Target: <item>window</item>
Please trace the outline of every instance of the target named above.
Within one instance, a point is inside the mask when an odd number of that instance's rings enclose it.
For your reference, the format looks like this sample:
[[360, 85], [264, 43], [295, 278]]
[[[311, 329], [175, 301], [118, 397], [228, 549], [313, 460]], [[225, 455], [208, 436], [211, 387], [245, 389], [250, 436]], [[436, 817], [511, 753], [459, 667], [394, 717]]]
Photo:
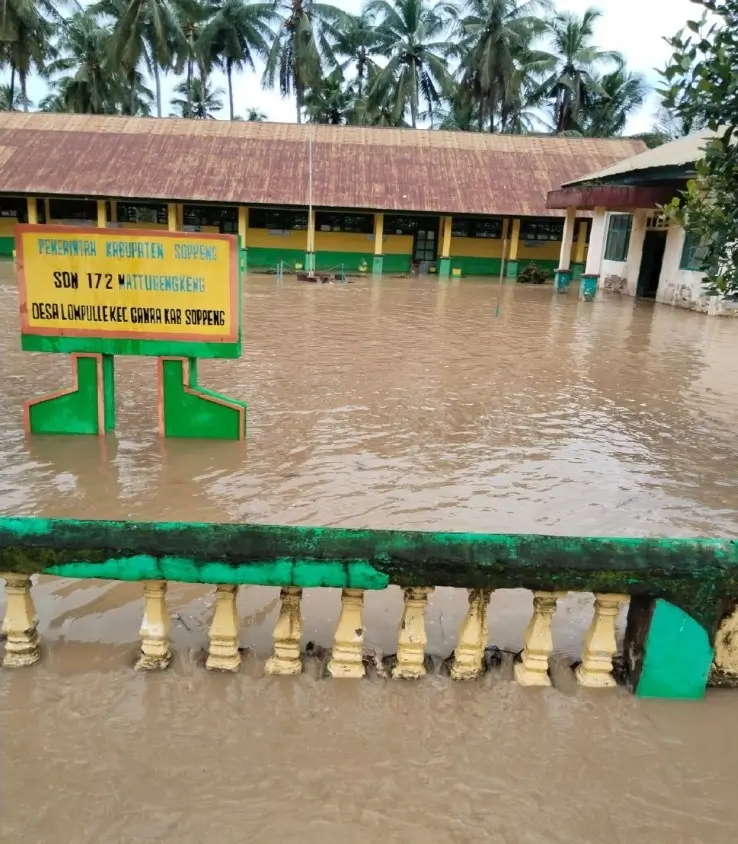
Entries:
[[418, 218], [414, 217], [397, 215], [388, 215], [385, 217], [384, 230], [385, 234], [409, 235], [413, 235], [416, 231], [418, 227]]
[[474, 218], [466, 218], [452, 217], [452, 237], [466, 237], [496, 239], [500, 239], [502, 235], [502, 218], [484, 218], [480, 217]]
[[629, 249], [632, 221], [632, 215], [628, 214], [611, 214], [609, 220], [609, 224], [604, 255], [604, 259], [612, 261], [622, 262], [626, 261]]
[[345, 232], [369, 234], [373, 233], [374, 229], [374, 220], [372, 215], [347, 214], [328, 212], [317, 212], [316, 217], [316, 230], [326, 232]]
[[156, 223], [166, 225], [168, 221], [168, 212], [167, 205], [163, 203], [140, 203], [118, 202], [117, 209], [117, 219], [119, 223]]
[[49, 211], [51, 219], [64, 220], [72, 220], [97, 221], [97, 203], [93, 200], [78, 200], [50, 199], [49, 204]]
[[[0, 199], [0, 218], [15, 220], [19, 223], [28, 223], [28, 206], [26, 198], [20, 197], [4, 197]], [[39, 223], [45, 223], [45, 202], [41, 199], [36, 199], [37, 217]]]
[[307, 230], [308, 212], [304, 211], [293, 212], [292, 211], [251, 208], [249, 212], [249, 227], [257, 229], [264, 229], [281, 231], [296, 230]]
[[563, 221], [553, 220], [523, 220], [521, 224], [520, 238], [525, 241], [561, 241], [563, 238], [563, 231], [564, 225]]
[[238, 209], [233, 207], [183, 205], [183, 226], [194, 227], [199, 230], [203, 226], [217, 227], [220, 233], [238, 234]]
[[686, 232], [685, 236], [680, 265], [680, 269], [698, 272], [704, 270], [704, 266], [707, 248], [702, 243], [698, 235], [692, 232]]

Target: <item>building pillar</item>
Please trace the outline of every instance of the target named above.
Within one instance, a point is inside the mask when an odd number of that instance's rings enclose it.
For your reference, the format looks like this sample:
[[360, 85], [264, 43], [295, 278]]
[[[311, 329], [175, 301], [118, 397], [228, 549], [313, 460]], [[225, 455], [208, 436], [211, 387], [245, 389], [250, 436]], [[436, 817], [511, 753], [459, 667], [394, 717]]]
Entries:
[[97, 200], [97, 228], [107, 228], [107, 217], [106, 202], [103, 200]]
[[247, 250], [248, 228], [248, 207], [244, 206], [238, 206], [238, 231], [240, 255], [240, 266], [242, 272], [246, 272], [248, 268], [248, 255]]
[[450, 276], [451, 266], [451, 259], [450, 254], [452, 230], [452, 216], [445, 216], [441, 218], [441, 254], [439, 264], [439, 276], [446, 277]]
[[559, 265], [555, 273], [554, 292], [559, 293], [568, 292], [572, 276], [571, 267], [571, 255], [574, 237], [576, 220], [576, 208], [567, 208], [566, 212], [560, 252]]
[[168, 231], [179, 231], [178, 220], [178, 208], [177, 204], [173, 203], [168, 203]]
[[588, 227], [588, 221], [580, 221], [578, 228], [577, 240], [574, 247], [574, 259], [572, 265], [572, 278], [578, 281], [584, 270], [585, 255]]
[[376, 213], [374, 216], [374, 252], [372, 270], [373, 275], [381, 275], [383, 270], [383, 245], [384, 213]]
[[512, 225], [510, 237], [510, 250], [507, 262], [505, 276], [508, 278], [517, 278], [518, 272], [518, 256], [521, 221], [518, 217], [512, 221]]
[[599, 276], [601, 268], [602, 253], [604, 248], [606, 215], [606, 208], [602, 207], [595, 207], [594, 211], [590, 241], [585, 270], [585, 275]]
[[305, 269], [309, 272], [315, 271], [315, 209], [310, 209], [308, 213], [307, 246], [305, 260]]
[[[38, 224], [37, 204], [36, 203], [37, 201], [35, 197], [27, 197], [27, 212], [28, 220], [29, 224]], [[47, 223], [48, 221], [48, 213], [47, 215]]]

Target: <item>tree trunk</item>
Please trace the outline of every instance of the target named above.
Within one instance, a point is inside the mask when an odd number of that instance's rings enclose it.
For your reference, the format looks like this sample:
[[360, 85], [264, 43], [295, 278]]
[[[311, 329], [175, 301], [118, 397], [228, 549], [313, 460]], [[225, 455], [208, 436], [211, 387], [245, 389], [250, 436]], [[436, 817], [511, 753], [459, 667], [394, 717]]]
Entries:
[[11, 61], [11, 72], [9, 92], [9, 97], [8, 110], [13, 112], [14, 108], [15, 79], [16, 68], [14, 61]]
[[226, 67], [228, 86], [230, 116], [230, 120], [234, 121], [234, 103], [233, 98], [232, 75], [232, 63], [230, 59], [226, 62]]
[[187, 113], [183, 116], [188, 118], [191, 117], [192, 105], [192, 91], [191, 91], [193, 72], [193, 61], [191, 57], [187, 60], [187, 81], [186, 85], [187, 91], [186, 93]]
[[154, 73], [157, 109], [157, 115], [160, 119], [162, 116], [162, 103], [161, 84], [159, 66], [155, 56], [154, 58]]
[[25, 72], [19, 74], [19, 78], [23, 111], [28, 112], [27, 85], [27, 76]]

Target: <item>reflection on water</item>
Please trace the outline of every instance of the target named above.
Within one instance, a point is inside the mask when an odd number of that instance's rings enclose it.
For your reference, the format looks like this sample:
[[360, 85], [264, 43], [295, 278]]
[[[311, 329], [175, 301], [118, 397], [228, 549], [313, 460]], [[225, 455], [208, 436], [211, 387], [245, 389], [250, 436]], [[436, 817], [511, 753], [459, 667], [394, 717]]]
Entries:
[[[99, 518], [274, 522], [369, 527], [609, 535], [734, 536], [738, 533], [736, 417], [738, 413], [737, 323], [613, 296], [590, 305], [544, 289], [472, 281], [391, 280], [319, 287], [256, 277], [245, 284], [245, 340], [242, 360], [201, 363], [203, 384], [249, 402], [247, 443], [164, 441], [157, 439], [154, 361], [125, 358], [116, 362], [118, 432], [106, 438], [26, 438], [22, 429], [22, 400], [70, 383], [67, 357], [19, 352], [15, 285], [5, 265], [0, 286], [0, 361], [0, 513]], [[564, 665], [579, 653], [592, 599], [574, 594], [562, 602], [553, 627], [561, 678], [551, 690], [518, 689], [504, 672], [461, 687], [438, 675], [419, 684], [318, 682], [311, 671], [298, 680], [259, 679], [277, 610], [277, 589], [243, 588], [239, 597], [242, 644], [254, 654], [237, 678], [212, 677], [198, 664], [213, 603], [211, 589], [172, 583], [169, 595], [177, 660], [166, 676], [144, 677], [131, 673], [141, 609], [140, 589], [132, 584], [42, 578], [35, 592], [47, 654], [42, 666], [0, 677], [3, 795], [0, 840], [59, 842], [58, 818], [69, 818], [68, 841], [260, 841], [537, 842], [732, 841], [738, 811], [731, 802], [737, 766], [723, 739], [735, 733], [738, 698], [714, 692], [699, 707], [644, 703], [621, 693], [597, 695], [570, 686]], [[496, 592], [490, 606], [491, 641], [518, 651], [531, 606], [528, 592]], [[445, 657], [453, 648], [466, 597], [456, 590], [436, 590], [429, 603], [429, 650]], [[401, 609], [400, 590], [366, 595], [367, 645], [391, 652]], [[303, 604], [305, 639], [329, 645], [339, 605], [333, 590], [307, 590]]]

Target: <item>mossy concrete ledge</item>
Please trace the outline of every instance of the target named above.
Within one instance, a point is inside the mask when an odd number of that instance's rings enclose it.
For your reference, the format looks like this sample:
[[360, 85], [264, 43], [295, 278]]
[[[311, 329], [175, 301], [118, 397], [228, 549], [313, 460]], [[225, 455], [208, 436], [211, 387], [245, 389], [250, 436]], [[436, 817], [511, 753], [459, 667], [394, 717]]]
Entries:
[[[393, 584], [408, 589], [442, 586], [479, 590], [526, 588], [542, 595], [573, 591], [628, 595], [632, 601], [624, 651], [634, 689], [645, 696], [698, 697], [704, 694], [719, 626], [731, 613], [738, 597], [738, 542], [719, 539], [635, 539], [367, 530], [240, 524], [165, 523], [4, 518], [0, 520], [0, 572], [23, 574], [40, 573], [77, 578], [104, 578], [128, 581], [176, 581], [237, 586], [243, 584], [288, 587], [334, 587], [346, 590], [378, 590]], [[732, 685], [733, 667], [727, 664], [712, 672], [725, 685]]]

